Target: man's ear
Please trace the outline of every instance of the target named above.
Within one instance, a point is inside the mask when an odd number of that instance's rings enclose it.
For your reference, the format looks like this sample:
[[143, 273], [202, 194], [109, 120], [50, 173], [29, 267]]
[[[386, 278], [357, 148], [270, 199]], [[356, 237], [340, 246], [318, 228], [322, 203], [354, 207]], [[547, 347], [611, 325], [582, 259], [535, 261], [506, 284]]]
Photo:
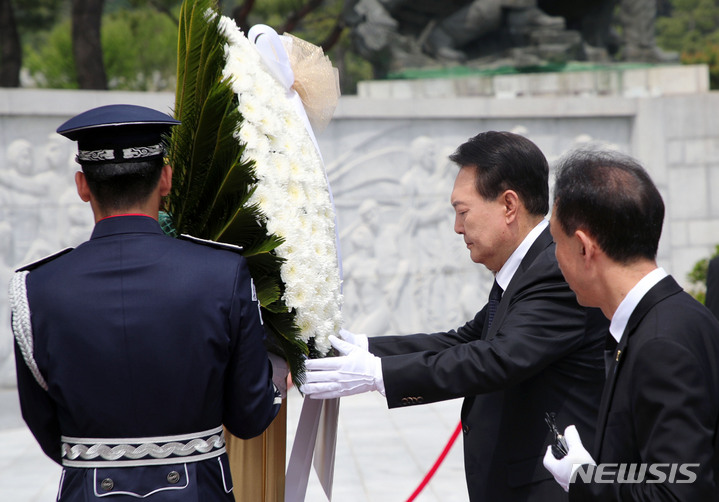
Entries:
[[574, 236], [577, 241], [577, 246], [580, 250], [580, 252], [584, 257], [585, 262], [589, 262], [595, 258], [599, 249], [599, 248], [595, 240], [588, 234], [582, 230], [576, 230]]
[[75, 172], [75, 180], [78, 194], [83, 202], [90, 202], [91, 193], [85, 176], [82, 171]]
[[520, 201], [518, 196], [516, 192], [512, 190], [507, 190], [500, 196], [505, 210], [505, 217], [508, 223], [516, 218], [518, 213]]
[[163, 166], [159, 183], [159, 193], [161, 197], [163, 197], [169, 194], [171, 190], [172, 186], [172, 169], [170, 165], [167, 164]]

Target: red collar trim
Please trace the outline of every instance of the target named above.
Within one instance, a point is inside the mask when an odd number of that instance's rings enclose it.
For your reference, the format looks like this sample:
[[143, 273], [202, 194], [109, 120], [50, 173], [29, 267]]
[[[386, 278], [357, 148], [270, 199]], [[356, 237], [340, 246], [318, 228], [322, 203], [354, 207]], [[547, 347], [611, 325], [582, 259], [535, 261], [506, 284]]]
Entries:
[[151, 218], [156, 219], [151, 216], [147, 214], [141, 213], [129, 213], [125, 214], [120, 214], [112, 215], [104, 217], [97, 221], [101, 221], [112, 218], [128, 216], [142, 216]]

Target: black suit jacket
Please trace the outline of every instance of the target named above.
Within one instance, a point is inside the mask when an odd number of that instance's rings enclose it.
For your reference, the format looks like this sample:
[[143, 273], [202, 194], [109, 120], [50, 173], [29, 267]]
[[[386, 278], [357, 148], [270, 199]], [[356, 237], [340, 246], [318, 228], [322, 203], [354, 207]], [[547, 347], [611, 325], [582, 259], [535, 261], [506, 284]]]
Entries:
[[592, 437], [604, 378], [603, 345], [608, 323], [598, 311], [581, 308], [558, 268], [550, 233], [546, 229], [532, 245], [503, 295], [488, 333], [485, 324], [486, 306], [470, 321], [458, 329], [443, 333], [371, 338], [370, 350], [381, 357], [387, 401], [390, 408], [464, 397], [462, 416], [466, 476], [471, 501], [541, 501], [566, 500], [566, 494], [542, 465], [542, 458], [550, 438], [544, 419], [545, 412], [556, 412], [560, 427], [575, 423], [583, 437]]
[[[579, 477], [570, 487], [570, 500], [675, 501], [719, 501], [719, 457], [718, 453], [719, 389], [719, 324], [709, 311], [682, 290], [672, 277], [666, 277], [653, 287], [639, 303], [630, 318], [613, 361], [602, 398], [597, 429], [595, 460], [599, 463], [632, 464], [674, 464], [693, 463], [701, 466], [688, 468], [698, 477], [694, 483], [586, 483]], [[674, 480], [686, 480], [691, 477], [679, 471], [674, 473]], [[665, 465], [660, 469], [669, 480], [672, 467]], [[660, 478], [647, 471], [645, 480]]]

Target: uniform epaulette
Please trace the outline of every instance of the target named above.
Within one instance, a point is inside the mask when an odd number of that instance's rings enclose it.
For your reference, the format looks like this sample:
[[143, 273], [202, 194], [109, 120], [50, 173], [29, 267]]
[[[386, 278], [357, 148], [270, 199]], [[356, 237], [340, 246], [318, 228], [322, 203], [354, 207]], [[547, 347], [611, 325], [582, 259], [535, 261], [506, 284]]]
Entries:
[[31, 271], [46, 263], [47, 263], [73, 250], [75, 248], [68, 247], [31, 263], [27, 264], [16, 270], [16, 272], [27, 271]]
[[181, 234], [178, 238], [192, 242], [220, 249], [233, 251], [239, 253], [243, 252], [243, 247], [227, 243], [203, 239], [186, 234]]

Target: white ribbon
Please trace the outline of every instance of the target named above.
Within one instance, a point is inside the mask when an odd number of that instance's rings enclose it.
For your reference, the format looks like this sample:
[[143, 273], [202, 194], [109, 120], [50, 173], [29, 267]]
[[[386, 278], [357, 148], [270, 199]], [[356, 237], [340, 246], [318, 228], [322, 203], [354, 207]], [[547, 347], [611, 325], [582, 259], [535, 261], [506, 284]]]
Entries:
[[316, 473], [327, 498], [331, 501], [339, 408], [339, 399], [319, 400], [306, 398], [303, 403], [296, 433], [288, 464], [285, 481], [285, 502], [304, 502], [313, 458]]
[[[285, 502], [304, 502], [313, 456], [315, 470], [325, 493], [330, 501], [332, 492], [339, 409], [339, 399], [325, 400], [304, 399], [303, 405], [287, 469], [285, 481]], [[248, 38], [256, 47], [268, 69], [286, 91], [286, 96], [294, 106], [298, 115], [303, 122], [321, 160], [322, 156], [313, 130], [299, 95], [292, 87], [295, 80], [285, 45], [293, 43], [290, 37], [281, 37], [269, 26], [260, 24], [252, 27], [248, 33]], [[329, 194], [335, 216], [335, 230], [336, 246], [340, 277], [342, 277], [342, 266], [336, 212], [331, 189], [325, 172]]]
[[295, 80], [294, 73], [291, 67], [287, 50], [283, 44], [292, 44], [291, 38], [278, 35], [274, 29], [266, 25], [261, 24], [252, 26], [248, 33], [248, 39], [255, 45], [267, 67], [286, 91], [286, 96], [294, 106], [299, 116], [302, 120], [322, 160], [321, 152], [300, 96], [292, 87]]

